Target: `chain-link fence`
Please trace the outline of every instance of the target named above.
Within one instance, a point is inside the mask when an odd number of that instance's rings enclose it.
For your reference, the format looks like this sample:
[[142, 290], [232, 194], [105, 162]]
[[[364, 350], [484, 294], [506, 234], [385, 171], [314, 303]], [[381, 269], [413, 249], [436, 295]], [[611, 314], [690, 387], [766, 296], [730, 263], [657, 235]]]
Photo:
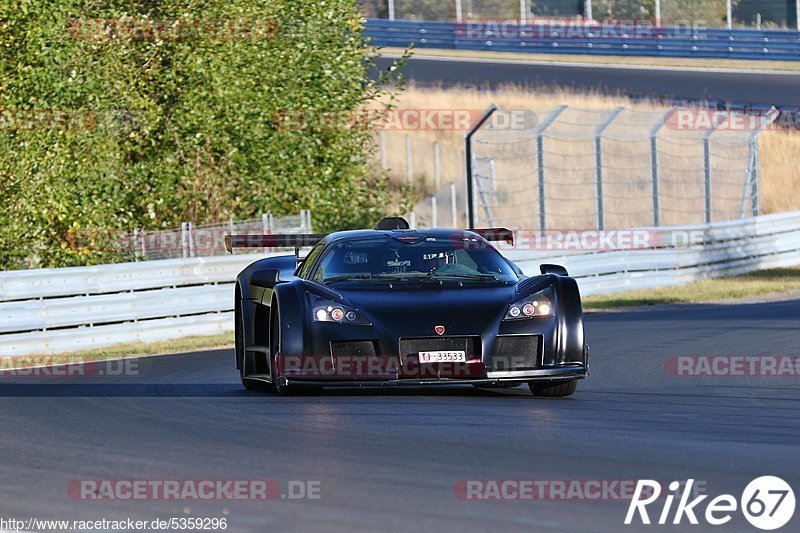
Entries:
[[135, 261], [223, 255], [227, 253], [225, 246], [225, 236], [229, 234], [269, 234], [278, 233], [291, 234], [312, 232], [311, 211], [303, 210], [299, 215], [275, 216], [266, 213], [262, 217], [241, 221], [231, 220], [225, 223], [206, 225], [196, 225], [186, 222], [179, 229], [147, 232], [137, 231], [125, 235], [120, 244], [121, 248], [129, 250], [132, 257]]
[[471, 143], [475, 225], [533, 229], [596, 228], [621, 228], [692, 224], [735, 219], [759, 214], [758, 134], [773, 118], [769, 116], [757, 116], [708, 110], [674, 109], [667, 112], [631, 110], [621, 107], [603, 110], [561, 106], [524, 115], [536, 117], [523, 127], [516, 129], [498, 128], [491, 122], [476, 132]]
[[731, 26], [759, 28], [797, 28], [797, 16], [798, 2], [793, 0], [707, 0], [366, 0], [358, 0], [362, 10], [366, 17], [406, 20], [450, 21], [476, 19], [510, 19], [531, 20], [550, 17], [565, 18], [647, 20], [657, 21], [665, 25], [678, 24], [689, 24], [710, 27], [723, 27], [727, 25], [730, 4]]

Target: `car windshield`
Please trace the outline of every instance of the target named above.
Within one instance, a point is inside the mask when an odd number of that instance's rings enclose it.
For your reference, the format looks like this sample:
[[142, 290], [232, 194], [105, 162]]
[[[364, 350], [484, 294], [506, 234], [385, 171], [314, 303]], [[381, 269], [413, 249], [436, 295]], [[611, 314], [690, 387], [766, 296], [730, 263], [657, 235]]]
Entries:
[[451, 236], [437, 237], [409, 234], [401, 237], [385, 236], [351, 240], [333, 244], [324, 255], [313, 277], [316, 281], [327, 283], [346, 280], [371, 281], [381, 280], [402, 281], [441, 280], [452, 279], [479, 282], [516, 282], [518, 277], [506, 260], [493, 248], [482, 241], [469, 236], [456, 238]]

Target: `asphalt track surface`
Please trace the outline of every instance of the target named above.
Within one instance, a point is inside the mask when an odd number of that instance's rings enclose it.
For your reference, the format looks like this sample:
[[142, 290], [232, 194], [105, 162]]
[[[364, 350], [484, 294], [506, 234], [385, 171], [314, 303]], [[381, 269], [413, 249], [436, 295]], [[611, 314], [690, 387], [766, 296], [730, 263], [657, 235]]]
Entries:
[[[710, 100], [742, 105], [747, 104], [784, 107], [800, 107], [800, 73], [785, 73], [750, 71], [725, 72], [720, 70], [613, 66], [592, 65], [527, 63], [519, 61], [475, 60], [447, 58], [415, 58], [409, 60], [403, 71], [406, 77], [419, 86], [466, 86], [490, 88], [511, 84], [527, 87], [550, 89], [557, 87], [582, 91], [591, 90], [609, 94], [619, 94], [640, 98]], [[380, 58], [375, 62], [379, 69], [386, 69], [393, 60], [389, 58]]]
[[[228, 350], [137, 360], [140, 375], [31, 378], [0, 378], [0, 517], [80, 519], [227, 517], [230, 531], [294, 530], [299, 531], [601, 531], [674, 529], [668, 526], [622, 527], [628, 501], [464, 501], [454, 496], [454, 484], [469, 479], [604, 480], [703, 480], [707, 494], [740, 494], [750, 479], [775, 474], [800, 489], [800, 403], [797, 377], [677, 377], [665, 371], [665, 360], [672, 355], [800, 355], [800, 300], [731, 306], [711, 305], [587, 314], [587, 335], [592, 347], [591, 375], [569, 399], [534, 399], [524, 388], [495, 392], [458, 387], [380, 391], [342, 390], [315, 396], [284, 397], [242, 390]], [[180, 502], [146, 501], [80, 501], [67, 496], [70, 479], [252, 479], [277, 479], [284, 491], [290, 480], [320, 480], [320, 500]], [[721, 531], [756, 531], [739, 513]], [[784, 530], [797, 530], [798, 516]]]

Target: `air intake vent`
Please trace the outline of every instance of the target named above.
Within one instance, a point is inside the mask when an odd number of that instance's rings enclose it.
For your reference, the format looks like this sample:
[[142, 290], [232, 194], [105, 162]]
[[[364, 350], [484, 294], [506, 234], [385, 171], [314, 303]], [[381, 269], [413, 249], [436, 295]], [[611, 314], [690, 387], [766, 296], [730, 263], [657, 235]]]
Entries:
[[499, 336], [496, 341], [493, 355], [490, 357], [488, 362], [491, 366], [491, 371], [508, 371], [534, 369], [538, 367], [541, 342], [541, 336], [533, 335], [522, 335], [518, 336]]
[[334, 356], [376, 356], [375, 342], [373, 341], [331, 341], [331, 354]]

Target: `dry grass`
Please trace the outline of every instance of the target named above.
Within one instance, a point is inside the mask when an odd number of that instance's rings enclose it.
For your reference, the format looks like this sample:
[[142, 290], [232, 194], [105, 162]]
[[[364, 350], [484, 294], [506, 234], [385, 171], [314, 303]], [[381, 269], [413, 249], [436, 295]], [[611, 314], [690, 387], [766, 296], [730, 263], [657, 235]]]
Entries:
[[[78, 351], [60, 355], [50, 355], [19, 357], [19, 364], [25, 366], [31, 361], [38, 360], [55, 365], [68, 364], [76, 364], [80, 362], [90, 362], [158, 355], [168, 355], [215, 349], [228, 349], [233, 347], [233, 332], [209, 336], [198, 336], [148, 343], [142, 342], [116, 345], [105, 348]], [[16, 368], [13, 364], [15, 358], [9, 358], [6, 363], [5, 369]]]
[[[678, 68], [695, 68], [704, 69], [708, 68], [738, 70], [782, 71], [793, 72], [800, 71], [800, 62], [792, 61], [775, 61], [701, 58], [640, 57], [630, 56], [616, 56], [561, 54], [527, 53], [461, 50], [449, 50], [423, 49], [417, 48], [414, 55], [419, 58], [432, 57], [473, 58], [477, 59], [524, 61], [534, 63], [569, 63], [599, 65], [621, 65]], [[381, 54], [392, 55], [402, 55], [404, 49], [387, 47], [381, 49]]]
[[[411, 86], [399, 95], [398, 107], [405, 109], [460, 109], [481, 110], [493, 103], [505, 109], [545, 110], [563, 104], [582, 109], [605, 110], [620, 106], [639, 111], [664, 112], [667, 108], [656, 103], [633, 101], [625, 97], [573, 91], [555, 88], [546, 92], [510, 86], [494, 90], [464, 89], [418, 88]], [[413, 152], [413, 179], [422, 195], [435, 193], [433, 143], [438, 142], [441, 147], [442, 187], [451, 181], [461, 184], [464, 174], [463, 145], [464, 130], [424, 130], [420, 131], [389, 131], [385, 133], [388, 148], [387, 157], [391, 176], [396, 183], [405, 183], [407, 179], [406, 154], [406, 136], [411, 140]], [[769, 213], [800, 209], [800, 175], [800, 167], [793, 158], [800, 152], [800, 132], [780, 131], [762, 132], [759, 151], [761, 174], [762, 212]], [[663, 224], [695, 223], [703, 220], [687, 219], [686, 212], [692, 212], [702, 219], [702, 190], [687, 189], [680, 183], [688, 176], [702, 184], [702, 167], [697, 165], [699, 142], [678, 150], [687, 157], [682, 168], [664, 169], [664, 193], [682, 204], [671, 212], [667, 207]], [[627, 212], [636, 207], [642, 210], [650, 192], [623, 185], [609, 194], [619, 198], [617, 219], [608, 223], [610, 227], [641, 225], [640, 218]], [[581, 140], [566, 140], [558, 145], [564, 153], [563, 164], [580, 159], [580, 166], [588, 166], [586, 158], [592, 155], [592, 147]], [[571, 218], [574, 212], [585, 213], [589, 224], [594, 205], [588, 198], [585, 206], [564, 213], [563, 219], [551, 223], [574, 227], [584, 221]], [[732, 173], [737, 183], [721, 193], [730, 199], [727, 206], [714, 206], [720, 209], [737, 210], [741, 191], [737, 175]], [[536, 173], [532, 167], [510, 160], [517, 167], [503, 169], [504, 175], [530, 176]], [[625, 150], [633, 150], [633, 144], [623, 140], [609, 142], [618, 144], [617, 150], [623, 154], [609, 164], [624, 167], [626, 163], [624, 156]], [[648, 165], [648, 161], [634, 159], [632, 151], [629, 172], [620, 171], [616, 180], [635, 179], [633, 167]], [[726, 163], [720, 157], [726, 149], [722, 146], [711, 166], [719, 167]], [[593, 171], [591, 176], [579, 176], [580, 181], [593, 182]], [[646, 152], [646, 147], [637, 146], [636, 157]], [[676, 140], [672, 132], [665, 131], [664, 138]], [[547, 160], [554, 164], [560, 163], [556, 158]], [[691, 202], [693, 198], [699, 198], [696, 206]]]
[[800, 164], [798, 160], [800, 153], [800, 131], [766, 131], [759, 138], [759, 152], [761, 172], [761, 188], [762, 208], [765, 213], [772, 213], [796, 210], [800, 209]]
[[608, 309], [665, 304], [714, 303], [740, 299], [749, 302], [796, 296], [800, 289], [800, 268], [779, 268], [760, 271], [737, 277], [726, 277], [699, 281], [682, 286], [624, 292], [612, 294], [591, 296], [584, 299], [584, 308], [589, 309]]

